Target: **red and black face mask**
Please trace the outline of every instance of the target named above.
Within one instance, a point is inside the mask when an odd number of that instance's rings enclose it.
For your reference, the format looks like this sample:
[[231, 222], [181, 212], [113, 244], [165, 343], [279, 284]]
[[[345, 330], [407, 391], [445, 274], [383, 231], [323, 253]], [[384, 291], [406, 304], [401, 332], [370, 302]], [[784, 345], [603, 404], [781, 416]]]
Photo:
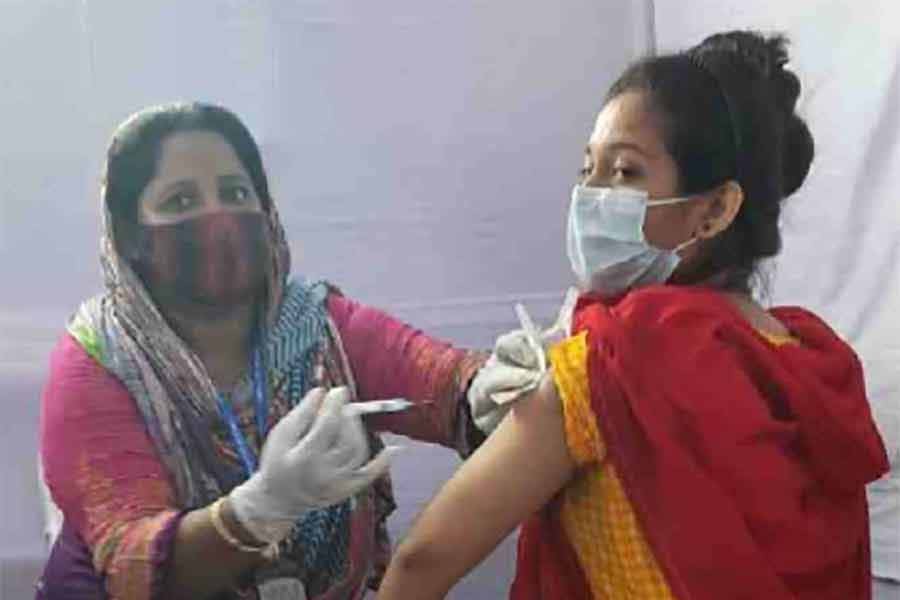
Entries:
[[257, 300], [265, 289], [270, 258], [270, 247], [267, 233], [265, 215], [259, 212], [226, 212], [198, 216], [170, 224], [140, 226], [139, 242], [133, 266], [157, 302], [165, 304], [182, 304], [224, 308], [248, 303]]

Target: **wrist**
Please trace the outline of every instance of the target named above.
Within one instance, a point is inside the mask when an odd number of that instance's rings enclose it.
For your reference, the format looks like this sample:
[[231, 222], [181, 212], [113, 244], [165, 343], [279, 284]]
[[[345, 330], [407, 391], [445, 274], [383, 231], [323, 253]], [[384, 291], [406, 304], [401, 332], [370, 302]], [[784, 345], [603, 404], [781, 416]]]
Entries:
[[256, 537], [242, 522], [235, 512], [233, 504], [230, 497], [225, 497], [221, 502], [219, 510], [219, 514], [223, 524], [227, 529], [241, 544], [251, 547], [267, 547], [269, 543]]
[[[264, 561], [277, 561], [279, 554], [279, 547], [276, 543], [262, 544], [255, 540], [250, 544], [251, 536], [241, 528], [240, 524], [235, 518], [230, 509], [230, 504], [227, 497], [222, 497], [209, 507], [209, 516], [213, 526], [219, 536], [233, 549], [242, 553], [255, 556]], [[246, 539], [240, 539], [241, 534]], [[223, 509], [226, 514], [223, 515]]]
[[292, 511], [285, 511], [286, 507], [279, 506], [270, 495], [261, 493], [259, 481], [251, 479], [234, 489], [228, 496], [228, 503], [233, 519], [250, 538], [260, 543], [277, 543], [283, 540], [290, 532], [296, 521], [302, 514], [302, 510]]

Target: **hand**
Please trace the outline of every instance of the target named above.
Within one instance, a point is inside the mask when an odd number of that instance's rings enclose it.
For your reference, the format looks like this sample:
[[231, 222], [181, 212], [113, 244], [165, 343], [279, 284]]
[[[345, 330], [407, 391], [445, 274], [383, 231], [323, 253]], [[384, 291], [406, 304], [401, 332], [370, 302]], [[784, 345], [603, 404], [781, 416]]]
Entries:
[[300, 516], [308, 510], [333, 505], [363, 490], [386, 471], [397, 448], [388, 447], [369, 462], [370, 448], [360, 416], [356, 412], [344, 409], [350, 398], [349, 390], [342, 387], [327, 391], [318, 387], [312, 391], [270, 431], [262, 450], [259, 469], [245, 482], [231, 492], [229, 499], [237, 518], [245, 529], [262, 543], [277, 543], [287, 536]]
[[[497, 340], [492, 355], [473, 380], [468, 392], [468, 399], [473, 420], [482, 433], [490, 434], [510, 409], [513, 401], [536, 389], [548, 369], [543, 355], [549, 347], [565, 338], [571, 329], [571, 318], [578, 292], [571, 288], [567, 293], [556, 322], [548, 329], [538, 334], [538, 339], [532, 342], [524, 328], [515, 330], [501, 336]], [[539, 343], [542, 351], [536, 348]]]
[[523, 330], [514, 330], [498, 338], [493, 353], [472, 381], [467, 395], [473, 420], [482, 432], [489, 434], [494, 430], [506, 414], [514, 401], [537, 387], [543, 375], [539, 357], [528, 340], [527, 335]]

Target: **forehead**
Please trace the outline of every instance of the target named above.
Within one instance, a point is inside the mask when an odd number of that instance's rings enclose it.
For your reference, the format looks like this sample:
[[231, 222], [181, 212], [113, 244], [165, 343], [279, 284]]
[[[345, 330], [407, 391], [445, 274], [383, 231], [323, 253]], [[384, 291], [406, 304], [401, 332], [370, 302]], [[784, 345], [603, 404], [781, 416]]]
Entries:
[[205, 131], [188, 131], [175, 133], [167, 138], [162, 144], [156, 171], [156, 179], [165, 180], [189, 179], [206, 174], [247, 174], [233, 148], [220, 133]]
[[597, 116], [589, 141], [589, 145], [600, 149], [622, 143], [636, 146], [647, 155], [657, 155], [665, 152], [659, 118], [649, 107], [644, 95], [638, 92], [627, 92], [617, 96], [608, 102]]

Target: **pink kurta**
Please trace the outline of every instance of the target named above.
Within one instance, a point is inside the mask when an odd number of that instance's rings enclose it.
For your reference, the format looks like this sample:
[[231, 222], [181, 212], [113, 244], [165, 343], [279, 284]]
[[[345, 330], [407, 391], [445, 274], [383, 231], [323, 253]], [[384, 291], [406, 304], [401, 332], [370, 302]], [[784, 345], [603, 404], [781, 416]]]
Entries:
[[[97, 363], [73, 337], [65, 335], [52, 353], [49, 378], [43, 397], [41, 428], [41, 453], [47, 485], [65, 517], [69, 546], [54, 551], [44, 580], [47, 597], [92, 597], [103, 584], [97, 573], [103, 573], [108, 597], [135, 600], [159, 597], [177, 526], [184, 511], [176, 503], [174, 489], [130, 395], [121, 382]], [[344, 348], [356, 383], [359, 401], [403, 396], [418, 405], [407, 412], [370, 418], [367, 423], [371, 431], [386, 431], [453, 448], [465, 454], [481, 437], [472, 426], [464, 396], [467, 384], [484, 359], [479, 354], [466, 352], [429, 337], [378, 310], [367, 307], [332, 293], [326, 304]], [[364, 546], [371, 549], [374, 537], [377, 553], [389, 550], [373, 531], [379, 525], [372, 518], [362, 525]], [[77, 563], [84, 562], [71, 545], [79, 537], [89, 549], [94, 573], [78, 572]], [[253, 431], [252, 408], [248, 407], [237, 417], [248, 433]]]

